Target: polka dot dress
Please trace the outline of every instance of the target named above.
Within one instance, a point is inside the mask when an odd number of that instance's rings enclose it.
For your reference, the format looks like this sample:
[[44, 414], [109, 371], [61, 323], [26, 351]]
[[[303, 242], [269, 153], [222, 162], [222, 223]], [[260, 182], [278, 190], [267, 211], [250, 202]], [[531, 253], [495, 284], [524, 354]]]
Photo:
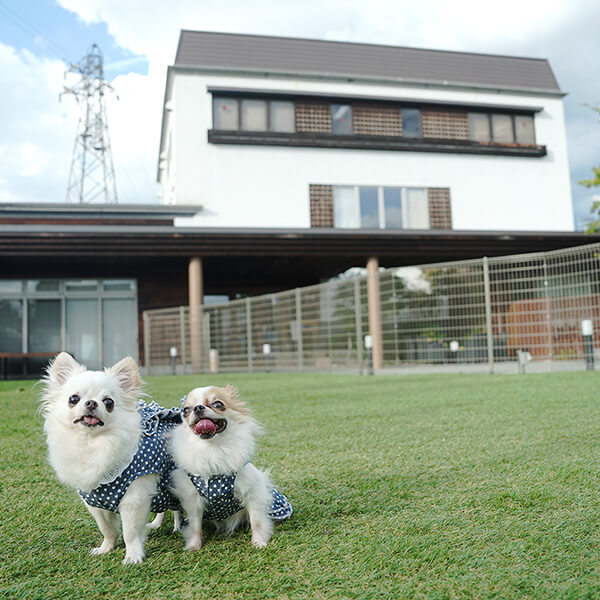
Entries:
[[[240, 501], [234, 496], [236, 473], [228, 475], [216, 475], [207, 479], [187, 473], [189, 478], [196, 488], [199, 494], [207, 500], [203, 517], [206, 520], [219, 521], [225, 520], [244, 508]], [[292, 507], [284, 495], [272, 488], [273, 499], [269, 511], [269, 516], [275, 520], [283, 520], [289, 518], [292, 513]]]
[[163, 512], [167, 510], [181, 510], [180, 503], [171, 493], [167, 487], [170, 475], [175, 467], [170, 456], [167, 452], [167, 443], [166, 434], [182, 420], [179, 409], [166, 409], [154, 402], [148, 405], [141, 400], [137, 407], [141, 418], [142, 431], [138, 448], [131, 462], [121, 473], [108, 483], [104, 483], [90, 491], [79, 491], [79, 494], [88, 505], [119, 513], [119, 505], [129, 486], [138, 477], [149, 474], [158, 474], [160, 478], [156, 495], [152, 498], [151, 507], [151, 512]]

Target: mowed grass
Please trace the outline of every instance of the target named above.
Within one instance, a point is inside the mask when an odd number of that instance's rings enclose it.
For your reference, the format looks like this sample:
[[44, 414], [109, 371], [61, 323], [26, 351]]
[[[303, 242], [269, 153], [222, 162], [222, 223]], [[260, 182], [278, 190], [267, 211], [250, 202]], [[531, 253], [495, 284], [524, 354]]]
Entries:
[[209, 535], [201, 552], [183, 552], [183, 539], [168, 526], [148, 535], [146, 560], [142, 566], [123, 566], [124, 544], [108, 555], [93, 558], [88, 552], [102, 537], [74, 491], [60, 486], [47, 463], [41, 418], [36, 414], [38, 389], [29, 382], [0, 382], [0, 440], [2, 457], [0, 538], [0, 598], [130, 599], [407, 598], [600, 598], [600, 412], [598, 398], [600, 375], [592, 372], [573, 373], [517, 376], [452, 375], [388, 377], [279, 374], [148, 378], [148, 392], [164, 406], [177, 405], [182, 394], [197, 385], [235, 383], [266, 428], [254, 463], [272, 469], [273, 479], [295, 506], [293, 519], [278, 526], [267, 549], [252, 549], [247, 531], [228, 538]]

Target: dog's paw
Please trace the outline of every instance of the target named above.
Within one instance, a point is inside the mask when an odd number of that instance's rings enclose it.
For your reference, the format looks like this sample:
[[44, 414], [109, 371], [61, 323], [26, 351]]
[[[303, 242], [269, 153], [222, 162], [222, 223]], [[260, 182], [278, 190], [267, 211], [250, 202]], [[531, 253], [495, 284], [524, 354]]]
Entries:
[[93, 548], [90, 551], [90, 555], [100, 555], [105, 554], [113, 550], [114, 548], [114, 543], [107, 543], [105, 540], [99, 547]]
[[151, 530], [155, 530], [160, 528], [161, 524], [160, 523], [156, 524], [153, 520], [152, 522], [146, 524], [146, 528]]
[[185, 548], [186, 551], [191, 550], [200, 550], [202, 546], [202, 543], [201, 538], [194, 536], [186, 541]]
[[256, 548], [264, 548], [266, 547], [268, 543], [268, 539], [265, 539], [263, 536], [259, 535], [253, 535], [251, 540], [251, 544]]
[[142, 564], [144, 557], [144, 553], [137, 553], [139, 552], [133, 553], [127, 553], [122, 563], [123, 565], [138, 564]]

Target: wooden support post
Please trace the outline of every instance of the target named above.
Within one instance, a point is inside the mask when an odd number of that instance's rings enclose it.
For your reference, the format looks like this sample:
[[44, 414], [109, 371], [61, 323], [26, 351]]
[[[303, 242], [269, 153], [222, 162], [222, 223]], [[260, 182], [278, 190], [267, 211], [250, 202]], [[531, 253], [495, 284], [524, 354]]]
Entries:
[[379, 263], [377, 257], [370, 257], [367, 262], [367, 290], [368, 302], [369, 332], [371, 336], [373, 346], [372, 350], [373, 364], [373, 369], [376, 370], [383, 368], [383, 353], [380, 296], [379, 277]]
[[202, 343], [203, 339], [202, 332], [203, 276], [202, 267], [202, 259], [198, 257], [194, 257], [190, 259], [188, 271], [189, 314], [190, 336], [190, 348], [192, 372], [199, 372], [202, 368]]

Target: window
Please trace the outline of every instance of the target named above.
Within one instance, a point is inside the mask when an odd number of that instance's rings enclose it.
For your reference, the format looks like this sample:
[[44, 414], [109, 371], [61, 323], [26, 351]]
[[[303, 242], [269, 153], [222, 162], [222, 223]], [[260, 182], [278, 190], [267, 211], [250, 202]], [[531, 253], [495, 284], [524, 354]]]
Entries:
[[429, 229], [430, 225], [428, 200], [426, 190], [424, 189], [410, 188], [406, 190], [406, 229]]
[[[93, 280], [77, 279], [69, 280], [42, 280], [0, 281], [0, 352], [55, 352], [66, 350], [93, 369], [116, 362], [120, 357], [137, 354], [137, 286], [135, 280], [116, 279], [106, 280]], [[27, 366], [39, 372], [48, 358], [28, 358]], [[10, 375], [20, 373], [21, 362], [9, 360], [8, 369]]]
[[402, 188], [383, 188], [383, 194], [385, 218], [386, 229], [403, 229], [402, 206]]
[[267, 103], [263, 100], [254, 100], [243, 99], [241, 107], [241, 126], [242, 130], [251, 131], [267, 131]]
[[295, 114], [294, 103], [290, 101], [270, 101], [270, 130], [276, 132], [295, 132]]
[[491, 142], [491, 136], [489, 115], [484, 113], [469, 113], [468, 117], [469, 123], [469, 137], [471, 141], [486, 142]]
[[359, 187], [360, 219], [360, 228], [373, 229], [379, 228], [380, 224], [379, 211], [379, 190], [375, 187]]
[[515, 121], [515, 128], [516, 140], [518, 144], [535, 144], [534, 125], [534, 117], [527, 115], [518, 115], [514, 117]]
[[237, 130], [263, 132], [267, 130], [277, 132], [295, 132], [295, 104], [291, 101], [270, 101], [263, 99], [239, 99], [214, 97], [213, 102], [213, 129], [218, 130]]
[[347, 186], [334, 186], [333, 190], [334, 210], [334, 227], [341, 228], [359, 228], [359, 221], [356, 207], [355, 188]]
[[238, 130], [239, 126], [239, 114], [238, 101], [233, 98], [214, 98], [213, 103], [213, 128], [219, 130]]
[[348, 135], [352, 134], [352, 113], [350, 105], [336, 104], [331, 104], [332, 126], [332, 133], [335, 134]]
[[501, 114], [492, 114], [492, 137], [494, 142], [501, 143], [514, 143], [513, 121], [512, 116]]
[[469, 140], [481, 142], [512, 143], [527, 145], [535, 145], [534, 116], [528, 115], [490, 114], [486, 113], [469, 113]]
[[420, 109], [406, 108], [402, 110], [402, 133], [404, 137], [421, 137], [421, 128]]
[[426, 188], [408, 188], [373, 186], [364, 187], [356, 186], [333, 186], [334, 210], [334, 227], [339, 228], [388, 229], [428, 229], [430, 226], [428, 197]]

